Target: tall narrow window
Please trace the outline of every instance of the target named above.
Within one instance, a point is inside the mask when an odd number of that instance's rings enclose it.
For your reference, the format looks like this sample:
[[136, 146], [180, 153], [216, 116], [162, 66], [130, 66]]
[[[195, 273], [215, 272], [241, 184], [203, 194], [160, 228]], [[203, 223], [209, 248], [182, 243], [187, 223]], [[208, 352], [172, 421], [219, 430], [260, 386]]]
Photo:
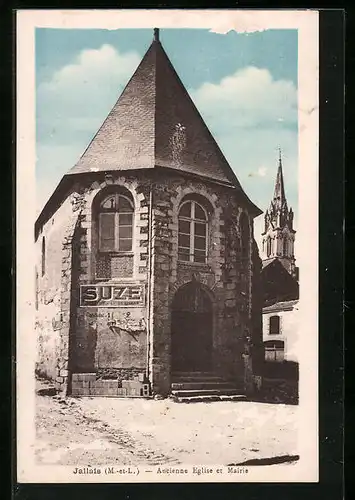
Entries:
[[288, 255], [288, 241], [286, 235], [283, 240], [283, 255], [286, 256]]
[[266, 254], [267, 252], [267, 257], [270, 257], [271, 253], [271, 247], [272, 243], [270, 235], [267, 239], [267, 249]]
[[43, 237], [42, 240], [41, 259], [41, 275], [44, 276], [46, 271], [46, 252], [45, 237]]
[[179, 260], [184, 261], [202, 263], [206, 263], [207, 257], [207, 233], [208, 229], [207, 214], [206, 210], [201, 205], [194, 201], [187, 201], [181, 205], [179, 213], [178, 247], [178, 256]]
[[132, 250], [133, 222], [133, 204], [129, 198], [121, 194], [115, 193], [105, 198], [100, 204], [99, 223], [99, 252], [126, 252]]
[[282, 341], [267, 341], [264, 343], [265, 349], [265, 360], [267, 361], [276, 362], [280, 362], [284, 361], [284, 342]]
[[269, 320], [269, 334], [272, 335], [276, 335], [280, 334], [280, 317], [277, 315], [273, 315], [275, 316], [271, 316]]
[[248, 218], [244, 212], [240, 215], [240, 221], [241, 243], [241, 255], [244, 259], [249, 257], [250, 234]]

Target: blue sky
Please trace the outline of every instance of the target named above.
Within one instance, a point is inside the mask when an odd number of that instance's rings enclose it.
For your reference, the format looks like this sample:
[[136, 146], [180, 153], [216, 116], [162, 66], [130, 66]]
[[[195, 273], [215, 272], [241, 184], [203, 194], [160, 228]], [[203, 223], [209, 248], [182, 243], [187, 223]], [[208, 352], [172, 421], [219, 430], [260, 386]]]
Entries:
[[[270, 30], [261, 32], [217, 34], [201, 29], [166, 29], [160, 31], [160, 39], [175, 68], [248, 195], [262, 210], [266, 209], [271, 199], [277, 166], [278, 148], [283, 150], [284, 174], [288, 201], [295, 211], [297, 225], [297, 171], [298, 167], [297, 100], [297, 30]], [[36, 28], [36, 86], [37, 160], [36, 169], [38, 210], [40, 210], [62, 177], [78, 159], [116, 101], [152, 41], [152, 29], [107, 30], [87, 29], [42, 29]], [[256, 237], [261, 230], [261, 216], [255, 222]]]

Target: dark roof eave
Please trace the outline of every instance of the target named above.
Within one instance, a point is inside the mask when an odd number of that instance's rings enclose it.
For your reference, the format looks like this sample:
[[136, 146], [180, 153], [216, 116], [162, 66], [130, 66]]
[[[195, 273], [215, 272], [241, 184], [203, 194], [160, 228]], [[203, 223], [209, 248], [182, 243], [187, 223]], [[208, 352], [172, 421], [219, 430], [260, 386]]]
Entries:
[[[61, 180], [45, 204], [37, 218], [35, 222], [35, 240], [37, 240], [40, 231], [40, 227], [44, 225], [51, 216], [61, 204], [65, 198], [67, 192], [71, 184], [71, 179], [67, 173]], [[57, 206], [55, 210], [53, 210], [53, 206]]]
[[237, 184], [224, 182], [210, 177], [206, 177], [185, 171], [181, 172], [172, 168], [157, 166], [152, 169], [143, 168], [141, 169], [134, 169], [114, 171], [110, 170], [93, 172], [74, 172], [64, 175], [52, 194], [42, 209], [35, 223], [35, 239], [37, 239], [40, 229], [55, 212], [63, 202], [71, 186], [75, 183], [78, 178], [91, 177], [93, 181], [97, 178], [119, 172], [127, 174], [127, 172], [132, 173], [139, 171], [153, 171], [157, 169], [163, 169], [172, 173], [179, 174], [193, 178], [197, 178], [206, 182], [212, 183], [231, 188], [240, 193], [246, 202], [252, 215], [256, 217], [263, 213], [248, 197], [241, 187], [239, 183]]
[[265, 305], [262, 310], [264, 314], [265, 313], [277, 311], [292, 311], [299, 302], [300, 301], [297, 299], [290, 299], [292, 300], [288, 300], [276, 302], [274, 304], [266, 306]]
[[231, 181], [227, 182], [211, 177], [203, 176], [199, 174], [191, 172], [184, 171], [180, 171], [174, 168], [156, 165], [155, 169], [163, 170], [167, 171], [171, 173], [180, 174], [201, 180], [211, 183], [226, 187], [235, 190], [240, 193], [245, 200], [250, 210], [255, 218], [263, 213], [249, 198], [241, 187], [238, 181], [236, 184]]

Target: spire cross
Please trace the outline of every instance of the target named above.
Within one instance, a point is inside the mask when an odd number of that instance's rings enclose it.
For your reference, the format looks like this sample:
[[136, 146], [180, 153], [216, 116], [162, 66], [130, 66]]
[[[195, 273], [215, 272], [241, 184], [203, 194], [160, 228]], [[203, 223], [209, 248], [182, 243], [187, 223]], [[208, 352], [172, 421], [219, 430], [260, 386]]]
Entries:
[[159, 42], [159, 28], [154, 28], [154, 40], [155, 42]]

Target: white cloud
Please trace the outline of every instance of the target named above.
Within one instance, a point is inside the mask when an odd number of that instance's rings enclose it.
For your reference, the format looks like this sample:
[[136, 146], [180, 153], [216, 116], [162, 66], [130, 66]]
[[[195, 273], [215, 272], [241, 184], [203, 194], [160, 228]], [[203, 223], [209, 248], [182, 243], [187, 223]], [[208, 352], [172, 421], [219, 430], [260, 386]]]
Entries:
[[140, 56], [134, 52], [121, 53], [110, 45], [105, 44], [98, 49], [83, 50], [74, 62], [67, 65], [55, 72], [50, 80], [40, 83], [37, 94], [38, 106], [38, 121], [39, 133], [46, 138], [54, 131], [58, 141], [62, 133], [65, 138], [71, 133], [70, 129], [83, 131], [88, 130], [92, 131], [92, 126], [96, 127], [109, 111], [115, 102], [118, 96], [140, 62]]
[[139, 64], [140, 60], [139, 55], [134, 52], [130, 52], [122, 54], [116, 49], [110, 45], [105, 44], [98, 49], [88, 49], [81, 52], [74, 63], [69, 64], [54, 73], [50, 81], [42, 83], [39, 87], [39, 96], [43, 93], [50, 97], [54, 93], [61, 96], [61, 98], [73, 101], [84, 94], [86, 96], [94, 90], [98, 89], [102, 86], [106, 87], [114, 85], [120, 85], [128, 79]]
[[267, 173], [267, 169], [268, 170], [265, 166], [261, 166], [261, 168], [260, 166], [257, 172], [257, 176], [258, 175], [261, 177], [265, 177]]
[[74, 61], [55, 72], [50, 79], [39, 83], [36, 96], [37, 108], [37, 207], [41, 209], [61, 178], [74, 165], [101, 124], [113, 106], [122, 90], [137, 67], [140, 61], [139, 55], [134, 52], [122, 53], [110, 45], [106, 44], [97, 49], [83, 50]]
[[285, 80], [275, 80], [268, 70], [250, 66], [240, 70], [216, 83], [207, 82], [197, 89], [190, 90], [191, 96], [236, 174], [244, 189], [253, 201], [263, 210], [267, 207], [271, 198], [276, 174], [278, 158], [278, 146], [282, 149], [284, 157], [284, 174], [289, 200], [297, 211], [297, 165], [298, 161], [297, 120], [297, 90], [293, 82]]
[[294, 126], [297, 122], [297, 91], [292, 81], [283, 80], [274, 80], [269, 70], [250, 66], [240, 70], [230, 76], [223, 78], [218, 84], [210, 83], [204, 83], [198, 90], [192, 90], [191, 94], [198, 108], [205, 109], [205, 116], [215, 120], [223, 121], [228, 128], [232, 126], [238, 127], [275, 126], [281, 122]]
[[[286, 195], [297, 216], [297, 205], [298, 191], [297, 186], [298, 170], [297, 89], [291, 81], [275, 80], [267, 69], [247, 67], [223, 79], [218, 83], [204, 83], [200, 88], [190, 91], [191, 96], [236, 174], [243, 188], [252, 201], [264, 211], [269, 204], [273, 193], [278, 163], [278, 147], [282, 148]], [[254, 236], [260, 248], [263, 225], [263, 215], [254, 221]]]
[[261, 177], [265, 177], [268, 171], [267, 167], [263, 166], [260, 166], [257, 170], [256, 172], [252, 172], [248, 174], [248, 177], [254, 177], [252, 176]]

